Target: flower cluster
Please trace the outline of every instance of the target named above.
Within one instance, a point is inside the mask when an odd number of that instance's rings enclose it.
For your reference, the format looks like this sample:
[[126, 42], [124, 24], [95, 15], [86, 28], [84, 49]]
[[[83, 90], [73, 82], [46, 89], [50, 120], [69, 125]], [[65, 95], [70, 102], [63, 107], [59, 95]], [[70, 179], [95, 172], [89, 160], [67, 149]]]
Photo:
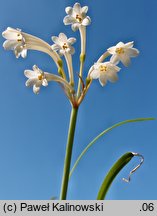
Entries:
[[[124, 66], [128, 67], [130, 63], [130, 57], [136, 57], [139, 53], [139, 51], [133, 47], [135, 42], [130, 42], [126, 43], [120, 42], [115, 46], [108, 48], [107, 50], [90, 69], [86, 76], [86, 82], [84, 82], [83, 77], [83, 69], [86, 53], [86, 29], [89, 24], [90, 26], [91, 20], [89, 16], [87, 16], [88, 8], [87, 6], [80, 7], [82, 6], [78, 3], [75, 3], [73, 7], [66, 7], [65, 11], [67, 15], [64, 17], [63, 21], [65, 25], [70, 25], [73, 31], [79, 30], [81, 41], [80, 66], [80, 71], [78, 75], [78, 89], [75, 88], [74, 77], [74, 72], [72, 60], [72, 56], [75, 52], [73, 45], [77, 40], [73, 37], [68, 38], [64, 33], [60, 33], [59, 36], [52, 36], [52, 40], [54, 44], [51, 45], [39, 38], [29, 34], [23, 32], [19, 29], [15, 29], [8, 27], [2, 34], [6, 40], [3, 44], [4, 49], [8, 50], [12, 50], [18, 59], [21, 55], [24, 59], [27, 55], [27, 50], [35, 50], [43, 52], [48, 54], [54, 61], [58, 69], [58, 75], [52, 74], [53, 73], [44, 72], [36, 66], [33, 66], [33, 70], [25, 70], [24, 74], [28, 79], [26, 83], [27, 87], [33, 86], [33, 93], [38, 94], [41, 86], [47, 86], [49, 81], [54, 81], [59, 83], [73, 106], [77, 106], [81, 103], [89, 88], [91, 84], [93, 79], [99, 79], [99, 81], [102, 86], [106, 85], [107, 81], [114, 82], [118, 80], [117, 74], [121, 69], [118, 65], [121, 61]], [[64, 57], [67, 65], [68, 73], [65, 72], [62, 57]], [[105, 61], [107, 57], [110, 57], [109, 61]]]
[[[107, 53], [101, 57], [98, 61], [98, 62], [94, 64], [94, 66], [90, 69], [89, 74], [90, 78], [95, 79], [99, 79], [101, 85], [104, 86], [107, 82], [107, 80], [114, 82], [118, 80], [117, 72], [121, 71], [120, 70], [120, 68], [116, 65], [121, 61], [124, 65], [124, 66], [128, 67], [130, 63], [130, 58], [132, 57], [136, 57], [139, 53], [139, 51], [137, 49], [133, 48], [134, 42], [129, 42], [125, 44], [123, 42], [119, 42], [116, 46], [110, 47], [112, 48], [107, 49]], [[101, 62], [104, 60], [103, 56], [107, 57], [107, 54], [109, 55], [110, 54], [112, 55], [109, 62]]]

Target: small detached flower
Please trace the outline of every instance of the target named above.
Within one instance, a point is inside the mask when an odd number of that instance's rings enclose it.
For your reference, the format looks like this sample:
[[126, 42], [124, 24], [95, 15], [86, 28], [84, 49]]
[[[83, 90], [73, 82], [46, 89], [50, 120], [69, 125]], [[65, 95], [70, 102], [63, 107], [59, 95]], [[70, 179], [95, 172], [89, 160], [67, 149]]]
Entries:
[[48, 86], [49, 74], [44, 72], [35, 65], [33, 67], [33, 71], [31, 70], [25, 70], [24, 72], [25, 76], [29, 79], [26, 82], [26, 86], [29, 87], [33, 86], [33, 91], [35, 94], [39, 94], [40, 88], [42, 86], [46, 86], [44, 87]]
[[117, 64], [121, 61], [124, 65], [124, 66], [128, 67], [131, 61], [130, 60], [131, 57], [135, 57], [138, 56], [139, 52], [139, 50], [135, 48], [133, 48], [134, 44], [133, 40], [132, 42], [129, 42], [125, 44], [123, 42], [119, 42], [116, 46], [110, 47], [108, 50], [109, 53], [113, 55], [112, 56], [110, 60], [113, 64]]
[[121, 71], [120, 70], [120, 68], [112, 63], [110, 62], [106, 62], [104, 63], [95, 63], [92, 67], [89, 72], [89, 77], [93, 79], [99, 79], [99, 81], [102, 86], [106, 85], [108, 79], [111, 82], [116, 82], [118, 79], [117, 72]]
[[72, 46], [76, 41], [75, 37], [74, 39], [73, 37], [68, 39], [66, 35], [64, 33], [60, 33], [58, 37], [54, 36], [52, 37], [52, 41], [56, 44], [54, 44], [51, 46], [53, 50], [58, 51], [58, 52], [61, 56], [67, 53], [73, 55], [75, 53], [75, 49]]
[[65, 17], [63, 21], [65, 25], [72, 25], [72, 30], [74, 31], [78, 30], [81, 26], [88, 26], [91, 22], [91, 21], [90, 17], [85, 14], [88, 12], [88, 8], [87, 6], [81, 7], [82, 6], [78, 3], [75, 3], [73, 7], [66, 7], [66, 9], [65, 10], [68, 15]]
[[18, 58], [20, 57], [20, 54], [24, 59], [27, 55], [27, 51], [26, 46], [25, 39], [22, 34], [20, 29], [15, 29], [8, 27], [7, 30], [2, 33], [2, 36], [6, 39], [7, 39], [3, 44], [4, 49], [9, 50], [13, 50], [17, 59]]

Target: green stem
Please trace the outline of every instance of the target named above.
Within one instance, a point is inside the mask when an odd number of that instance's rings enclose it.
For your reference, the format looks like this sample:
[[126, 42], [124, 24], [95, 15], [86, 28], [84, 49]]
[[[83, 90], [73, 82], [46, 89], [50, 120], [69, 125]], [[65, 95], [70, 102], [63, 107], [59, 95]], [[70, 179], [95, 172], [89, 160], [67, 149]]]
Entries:
[[81, 88], [81, 80], [83, 72], [84, 63], [85, 59], [85, 54], [81, 54], [80, 57], [80, 66], [79, 79], [78, 83], [77, 96], [79, 99]]
[[68, 186], [69, 178], [70, 169], [72, 153], [73, 143], [74, 139], [75, 129], [77, 117], [78, 107], [74, 108], [74, 106], [71, 111], [71, 115], [70, 119], [68, 135], [67, 141], [66, 152], [64, 166], [62, 182], [60, 197], [60, 200], [66, 200]]
[[108, 132], [115, 128], [123, 125], [129, 123], [144, 121], [156, 120], [154, 119], [156, 118], [138, 118], [136, 119], [126, 120], [113, 125], [102, 132], [89, 143], [79, 156], [76, 161], [74, 165], [71, 170], [69, 178], [70, 178], [77, 166], [81, 159], [84, 155], [95, 142], [104, 135]]

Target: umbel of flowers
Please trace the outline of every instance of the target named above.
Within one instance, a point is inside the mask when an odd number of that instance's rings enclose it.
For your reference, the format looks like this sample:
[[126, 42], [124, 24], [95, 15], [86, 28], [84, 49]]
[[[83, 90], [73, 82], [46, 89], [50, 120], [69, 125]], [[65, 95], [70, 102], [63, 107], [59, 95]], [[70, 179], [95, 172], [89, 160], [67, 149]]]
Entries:
[[[100, 84], [105, 87], [107, 81], [114, 82], [118, 80], [118, 76], [117, 74], [121, 68], [117, 65], [121, 61], [126, 67], [129, 66], [131, 57], [136, 57], [139, 53], [138, 49], [133, 48], [135, 42], [130, 42], [126, 43], [120, 42], [116, 45], [107, 49], [105, 53], [98, 59], [90, 69], [88, 74], [86, 74], [86, 81], [83, 80], [82, 75], [83, 71], [83, 67], [86, 55], [86, 30], [87, 26], [91, 24], [91, 20], [89, 16], [87, 16], [88, 8], [87, 6], [81, 7], [79, 3], [75, 3], [73, 7], [67, 7], [64, 11], [68, 14], [65, 16], [63, 21], [65, 25], [71, 25], [72, 30], [75, 31], [79, 30], [81, 39], [80, 70], [79, 77], [74, 69], [73, 70], [72, 56], [75, 52], [73, 45], [77, 40], [73, 37], [68, 38], [64, 33], [60, 33], [58, 37], [56, 36], [52, 36], [53, 45], [50, 45], [46, 42], [39, 38], [29, 34], [25, 33], [20, 29], [15, 29], [8, 27], [2, 34], [6, 40], [3, 45], [4, 49], [8, 50], [12, 50], [17, 58], [21, 57], [26, 58], [28, 50], [36, 50], [47, 53], [54, 61], [58, 69], [58, 75], [46, 72], [43, 71], [36, 66], [33, 66], [33, 70], [26, 70], [24, 73], [28, 80], [25, 85], [29, 87], [33, 86], [33, 93], [38, 94], [41, 86], [48, 86], [48, 81], [54, 81], [59, 83], [73, 106], [79, 106], [88, 90], [91, 84], [93, 79], [99, 79]], [[64, 69], [62, 58], [63, 56], [66, 61], [68, 70], [67, 74]], [[76, 85], [74, 82], [74, 76], [78, 76], [78, 88], [77, 90]], [[111, 58], [106, 62], [106, 57]]]
[[[72, 31], [79, 31], [81, 40], [80, 67], [79, 75], [73, 67], [72, 57], [75, 53], [75, 49], [73, 46], [76, 42], [75, 37], [68, 37], [63, 33], [61, 33], [57, 36], [52, 36], [53, 44], [49, 44], [43, 40], [37, 37], [24, 32], [18, 28], [16, 29], [9, 27], [1, 34], [6, 40], [3, 44], [4, 50], [12, 50], [17, 58], [21, 57], [26, 58], [28, 50], [35, 50], [43, 52], [49, 55], [53, 60], [57, 66], [57, 70], [56, 74], [46, 72], [35, 65], [33, 66], [33, 70], [25, 70], [24, 75], [29, 79], [25, 82], [27, 87], [33, 87], [33, 92], [38, 95], [42, 86], [47, 87], [50, 81], [57, 82], [61, 87], [72, 105], [72, 110], [71, 114], [65, 159], [61, 191], [60, 199], [66, 199], [69, 179], [70, 168], [72, 151], [78, 108], [88, 91], [91, 84], [94, 79], [99, 79], [101, 86], [105, 86], [108, 80], [113, 83], [118, 80], [118, 74], [121, 69], [119, 65], [120, 61], [125, 67], [129, 66], [131, 58], [138, 56], [139, 52], [134, 46], [134, 42], [133, 41], [125, 43], [121, 42], [109, 48], [107, 48], [97, 61], [91, 65], [88, 72], [83, 76], [83, 70], [86, 57], [86, 28], [91, 24], [91, 20], [89, 16], [87, 16], [88, 8], [87, 6], [81, 7], [80, 3], [75, 3], [73, 7], [68, 7], [65, 9], [66, 15], [63, 20], [65, 25], [71, 25]], [[62, 58], [65, 58], [66, 65], [68, 66], [64, 67]], [[74, 83], [75, 75], [78, 79], [78, 83]], [[64, 70], [67, 68], [67, 71]], [[86, 77], [84, 80], [83, 77]]]

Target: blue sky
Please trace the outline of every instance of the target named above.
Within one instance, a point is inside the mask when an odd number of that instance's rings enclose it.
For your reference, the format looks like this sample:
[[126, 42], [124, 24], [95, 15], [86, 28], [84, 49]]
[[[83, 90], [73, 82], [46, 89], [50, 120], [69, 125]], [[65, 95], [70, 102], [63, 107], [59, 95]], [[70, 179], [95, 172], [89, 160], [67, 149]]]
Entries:
[[[56, 73], [55, 65], [49, 57], [43, 53], [29, 51], [26, 59], [16, 59], [12, 52], [3, 51], [2, 44], [4, 39], [0, 36], [0, 71], [1, 75], [0, 84], [0, 97], [1, 101], [0, 110], [0, 199], [49, 199], [53, 196], [59, 197], [63, 165], [70, 110], [70, 106], [61, 89], [56, 84], [51, 83], [48, 88], [42, 88], [41, 93], [37, 96], [33, 94], [32, 90], [25, 87], [26, 79], [23, 74], [24, 69], [31, 69], [34, 64], [47, 71]], [[106, 87], [102, 88], [97, 81], [94, 81], [86, 97], [79, 110], [75, 141], [72, 162], [73, 164], [77, 157], [89, 142], [104, 129], [120, 121], [140, 117], [157, 117], [157, 107], [156, 84], [157, 80], [156, 61], [156, 40], [157, 36], [156, 23], [156, 1], [118, 0], [86, 0], [78, 2], [89, 6], [89, 14], [93, 23], [88, 27], [87, 58], [85, 65], [85, 75], [89, 68], [107, 48], [119, 42], [135, 41], [135, 45], [141, 52], [139, 58], [133, 59], [130, 68], [122, 68], [119, 77], [119, 81], [115, 84], [108, 83]], [[156, 155], [157, 149], [156, 137], [157, 123], [153, 121], [126, 125], [115, 129], [100, 140], [95, 145], [82, 160], [72, 177], [69, 186], [68, 199], [95, 199], [99, 188], [105, 175], [114, 162], [124, 153], [130, 151], [141, 153], [145, 158], [145, 163], [133, 176], [130, 184], [124, 183], [121, 179], [128, 176], [129, 171], [140, 162], [135, 159], [118, 175], [107, 195], [107, 199], [157, 199], [157, 189], [156, 184], [157, 174], [156, 169], [157, 159]], [[0, 32], [4, 31], [6, 27], [20, 28], [24, 31], [37, 36], [52, 44], [51, 36], [64, 32], [69, 36], [77, 37], [76, 52], [74, 60], [75, 73], [79, 71], [79, 63], [80, 41], [78, 32], [72, 32], [70, 26], [64, 26], [62, 21], [65, 15], [64, 10], [66, 6], [72, 5], [76, 2], [72, 0], [38, 0], [38, 4], [31, 0], [1, 0], [0, 7]]]

